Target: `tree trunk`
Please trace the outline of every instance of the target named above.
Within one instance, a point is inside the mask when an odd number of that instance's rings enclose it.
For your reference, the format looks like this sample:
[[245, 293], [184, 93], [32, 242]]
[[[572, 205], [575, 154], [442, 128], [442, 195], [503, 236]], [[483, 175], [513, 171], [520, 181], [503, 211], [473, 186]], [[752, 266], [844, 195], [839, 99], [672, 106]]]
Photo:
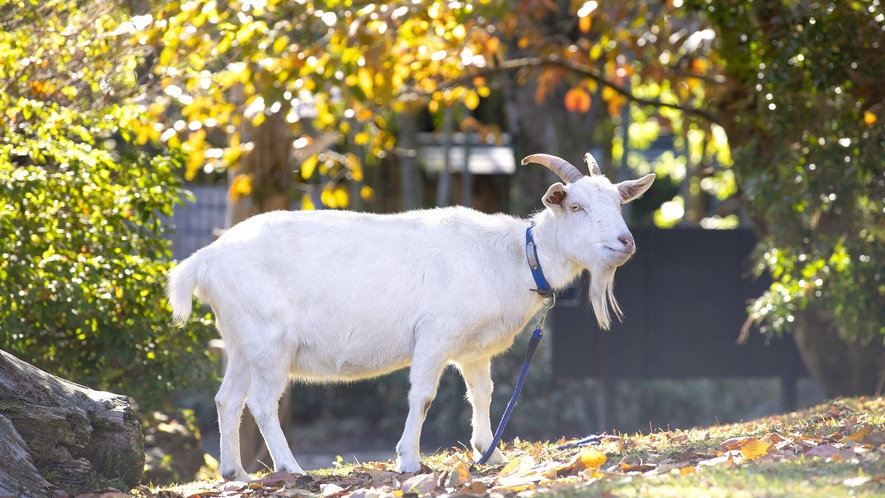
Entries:
[[126, 396], [92, 390], [50, 375], [0, 350], [0, 463], [0, 496], [18, 496], [39, 497], [75, 495], [98, 490], [111, 485], [126, 490], [139, 485], [144, 465], [144, 456], [141, 426]]
[[[551, 184], [562, 181], [553, 173], [541, 165], [519, 165], [522, 158], [530, 154], [545, 153], [558, 156], [577, 166], [585, 175], [589, 173], [583, 162], [584, 154], [591, 149], [593, 136], [596, 124], [603, 115], [604, 102], [597, 98], [587, 113], [568, 111], [564, 105], [564, 96], [570, 86], [561, 82], [540, 104], [535, 98], [537, 87], [536, 78], [525, 78], [524, 83], [516, 73], [505, 73], [502, 77], [505, 96], [505, 108], [509, 130], [511, 134], [516, 166], [511, 197], [511, 213], [522, 216], [543, 207], [541, 198]], [[597, 157], [597, 161], [603, 166], [605, 158]]]
[[829, 313], [810, 304], [806, 310], [796, 313], [796, 321], [793, 335], [801, 356], [808, 370], [821, 387], [827, 397], [870, 395], [875, 394], [879, 389], [885, 367], [885, 347], [877, 340], [865, 344], [857, 341], [850, 341], [841, 336]]

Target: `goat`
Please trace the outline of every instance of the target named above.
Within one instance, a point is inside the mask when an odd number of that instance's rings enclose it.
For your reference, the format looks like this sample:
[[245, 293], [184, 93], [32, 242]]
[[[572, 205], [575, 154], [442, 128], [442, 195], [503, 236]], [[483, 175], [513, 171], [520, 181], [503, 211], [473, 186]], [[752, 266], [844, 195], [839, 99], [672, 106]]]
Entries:
[[[612, 185], [589, 153], [584, 156], [591, 170], [588, 177], [562, 158], [538, 153], [522, 160], [546, 165], [566, 182], [552, 184], [543, 197], [544, 209], [526, 220], [502, 214], [488, 215], [460, 206], [382, 215], [342, 211], [276, 211], [257, 215], [240, 223], [170, 270], [167, 294], [176, 320], [182, 323], [190, 316], [194, 289], [198, 298], [211, 306], [228, 354], [228, 365], [216, 398], [221, 440], [221, 472], [224, 479], [248, 480], [240, 458], [239, 427], [244, 403], [248, 406], [263, 435], [275, 469], [304, 474], [287, 444], [278, 419], [278, 402], [290, 378], [311, 382], [348, 381], [375, 377], [410, 365], [409, 413], [396, 452], [396, 471], [413, 472], [420, 469], [420, 432], [445, 366], [453, 363], [464, 377], [472, 410], [472, 449], [477, 460], [493, 441], [489, 412], [493, 385], [490, 374], [490, 359], [510, 347], [516, 336], [543, 306], [526, 259], [525, 232], [530, 225], [543, 272], [552, 289], [567, 287], [585, 268], [591, 272], [590, 300], [600, 327], [610, 327], [608, 306], [621, 315], [612, 292], [614, 271], [634, 254], [635, 242], [621, 215], [621, 205], [642, 195], [654, 182], [654, 174]], [[506, 457], [496, 448], [488, 463], [505, 463]]]

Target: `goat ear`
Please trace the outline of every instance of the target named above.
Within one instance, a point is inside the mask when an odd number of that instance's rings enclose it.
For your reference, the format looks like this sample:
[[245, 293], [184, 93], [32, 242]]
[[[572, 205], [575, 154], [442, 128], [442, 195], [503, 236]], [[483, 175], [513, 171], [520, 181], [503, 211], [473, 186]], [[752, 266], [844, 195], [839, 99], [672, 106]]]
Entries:
[[542, 200], [545, 206], [552, 208], [561, 209], [561, 205], [567, 195], [566, 187], [561, 183], [555, 183], [549, 187]]
[[639, 197], [649, 189], [656, 177], [654, 172], [636, 180], [628, 180], [617, 184], [618, 189], [622, 199], [622, 204], [627, 203]]

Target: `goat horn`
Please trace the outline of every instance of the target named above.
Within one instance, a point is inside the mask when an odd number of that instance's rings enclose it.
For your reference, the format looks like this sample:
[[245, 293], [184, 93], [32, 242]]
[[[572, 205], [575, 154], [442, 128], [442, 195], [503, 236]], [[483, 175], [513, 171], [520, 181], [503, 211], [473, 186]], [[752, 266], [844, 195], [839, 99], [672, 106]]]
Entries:
[[566, 183], [573, 183], [581, 179], [584, 175], [574, 166], [565, 160], [558, 157], [546, 154], [534, 154], [524, 158], [521, 163], [523, 166], [531, 162], [543, 165], [558, 175]]
[[593, 156], [589, 152], [584, 155], [584, 160], [587, 164], [590, 171], [590, 176], [601, 176], [602, 174], [601, 170], [597, 162]]

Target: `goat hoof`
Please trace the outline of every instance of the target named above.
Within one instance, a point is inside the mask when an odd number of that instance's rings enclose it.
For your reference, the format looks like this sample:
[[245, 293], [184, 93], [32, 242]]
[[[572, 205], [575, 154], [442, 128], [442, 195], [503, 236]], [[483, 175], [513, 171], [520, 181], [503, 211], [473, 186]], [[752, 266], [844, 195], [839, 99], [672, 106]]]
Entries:
[[398, 456], [396, 460], [396, 471], [400, 473], [407, 473], [409, 472], [414, 473], [419, 471], [421, 467], [420, 460], [410, 459], [406, 459]]
[[221, 473], [222, 476], [225, 481], [233, 481], [248, 482], [251, 480], [248, 474], [242, 469], [237, 470], [222, 470]]
[[[499, 450], [501, 449], [495, 449], [494, 451], [485, 464], [492, 465], [499, 465], [509, 462], [508, 458]], [[478, 460], [482, 456], [480, 453]]]

